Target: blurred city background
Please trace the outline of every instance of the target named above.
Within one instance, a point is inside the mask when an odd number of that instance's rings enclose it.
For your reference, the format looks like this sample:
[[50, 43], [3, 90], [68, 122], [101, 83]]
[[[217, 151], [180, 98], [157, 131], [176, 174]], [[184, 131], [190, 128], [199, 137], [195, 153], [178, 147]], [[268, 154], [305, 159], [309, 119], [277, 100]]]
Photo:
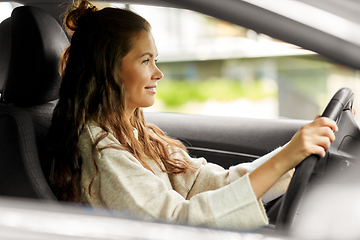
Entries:
[[[314, 53], [238, 26], [200, 14], [190, 11], [169, 8], [119, 4], [109, 4], [114, 7], [128, 8], [138, 13], [150, 22], [159, 53], [158, 66], [164, 74], [164, 78], [159, 82], [156, 97], [156, 103], [145, 111], [179, 112], [181, 113], [262, 118], [281, 118], [312, 119], [323, 110], [334, 93], [341, 87], [350, 87], [355, 93], [355, 110], [360, 102], [360, 77], [359, 72], [330, 62]], [[10, 16], [11, 10], [17, 4], [0, 3], [0, 21]], [[110, 5], [102, 2], [93, 2], [100, 8]]]

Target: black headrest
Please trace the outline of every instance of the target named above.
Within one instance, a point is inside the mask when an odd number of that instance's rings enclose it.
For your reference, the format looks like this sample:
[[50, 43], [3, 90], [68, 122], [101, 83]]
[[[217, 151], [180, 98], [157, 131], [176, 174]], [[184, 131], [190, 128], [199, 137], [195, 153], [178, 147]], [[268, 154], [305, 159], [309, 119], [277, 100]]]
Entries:
[[1, 21], [0, 28], [0, 93], [2, 92], [3, 84], [7, 75], [9, 63], [10, 55], [10, 18], [5, 19], [2, 23]]
[[3, 87], [3, 100], [8, 103], [20, 106], [30, 106], [45, 103], [57, 99], [61, 79], [59, 73], [59, 63], [63, 51], [68, 45], [68, 38], [58, 22], [49, 14], [39, 8], [27, 6], [23, 6], [14, 9], [11, 18], [11, 43], [10, 60], [8, 74]]

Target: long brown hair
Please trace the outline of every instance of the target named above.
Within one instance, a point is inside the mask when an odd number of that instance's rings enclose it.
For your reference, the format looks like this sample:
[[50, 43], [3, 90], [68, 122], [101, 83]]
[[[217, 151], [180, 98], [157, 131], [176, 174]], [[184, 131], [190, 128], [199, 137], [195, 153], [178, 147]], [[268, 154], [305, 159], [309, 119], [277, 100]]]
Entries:
[[[121, 148], [128, 151], [141, 162], [144, 167], [151, 170], [146, 162], [152, 159], [161, 167], [161, 161], [165, 167], [164, 171], [175, 173], [182, 173], [193, 166], [184, 158], [176, 159], [169, 149], [173, 147], [187, 151], [185, 146], [179, 141], [166, 136], [158, 127], [146, 123], [141, 108], [137, 108], [128, 122], [124, 113], [125, 103], [125, 88], [118, 74], [118, 70], [121, 65], [121, 61], [132, 48], [132, 40], [143, 31], [150, 32], [150, 24], [142, 17], [128, 10], [112, 8], [106, 8], [99, 10], [88, 1], [84, 0], [70, 6], [64, 17], [64, 24], [70, 34], [72, 34], [70, 46], [65, 50], [61, 64], [61, 70], [63, 77], [60, 89], [60, 95], [58, 103], [54, 111], [51, 127], [49, 131], [51, 168], [49, 181], [56, 196], [62, 200], [81, 201], [80, 188], [82, 159], [78, 148], [79, 138], [84, 126], [90, 121], [96, 122], [104, 131], [104, 135], [100, 136], [93, 147], [110, 132], [121, 142]], [[138, 141], [134, 136], [133, 132], [134, 126], [138, 131]]]

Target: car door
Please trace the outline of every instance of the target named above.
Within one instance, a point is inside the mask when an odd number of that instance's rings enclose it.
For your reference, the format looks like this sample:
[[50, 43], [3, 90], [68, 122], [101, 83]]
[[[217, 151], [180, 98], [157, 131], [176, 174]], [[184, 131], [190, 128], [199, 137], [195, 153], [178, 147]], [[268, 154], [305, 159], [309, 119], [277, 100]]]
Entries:
[[190, 154], [195, 157], [204, 157], [209, 161], [220, 165], [226, 168], [239, 163], [251, 161], [287, 143], [298, 129], [308, 121], [302, 120], [280, 119], [258, 119], [234, 117], [222, 117], [169, 113], [145, 113], [146, 121], [150, 122], [156, 125], [169, 135], [178, 139], [185, 143], [188, 148]]

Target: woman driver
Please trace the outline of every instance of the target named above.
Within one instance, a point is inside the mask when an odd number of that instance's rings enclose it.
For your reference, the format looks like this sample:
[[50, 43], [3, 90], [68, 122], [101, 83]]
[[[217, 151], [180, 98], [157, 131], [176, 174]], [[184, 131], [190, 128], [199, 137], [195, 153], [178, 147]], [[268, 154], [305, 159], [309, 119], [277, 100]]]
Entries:
[[251, 163], [240, 164], [225, 170], [217, 165], [209, 163], [203, 158], [193, 158], [189, 156], [184, 145], [179, 141], [166, 136], [158, 127], [145, 122], [142, 108], [151, 106], [154, 102], [156, 87], [163, 75], [156, 65], [157, 51], [150, 29], [150, 24], [144, 19], [131, 11], [112, 8], [99, 10], [87, 1], [83, 1], [70, 6], [64, 21], [72, 36], [70, 46], [66, 49], [62, 61], [62, 79], [59, 102], [54, 112], [50, 132], [52, 169], [50, 177], [51, 186], [57, 197], [62, 200], [81, 202], [96, 207], [102, 207], [123, 212], [140, 219], [241, 230], [248, 230], [267, 225], [268, 221], [263, 204], [279, 196], [285, 192], [291, 178], [292, 169], [310, 154], [317, 154], [323, 156], [335, 137], [333, 131], [337, 131], [336, 122], [326, 118], [318, 118], [301, 128], [288, 144]]

